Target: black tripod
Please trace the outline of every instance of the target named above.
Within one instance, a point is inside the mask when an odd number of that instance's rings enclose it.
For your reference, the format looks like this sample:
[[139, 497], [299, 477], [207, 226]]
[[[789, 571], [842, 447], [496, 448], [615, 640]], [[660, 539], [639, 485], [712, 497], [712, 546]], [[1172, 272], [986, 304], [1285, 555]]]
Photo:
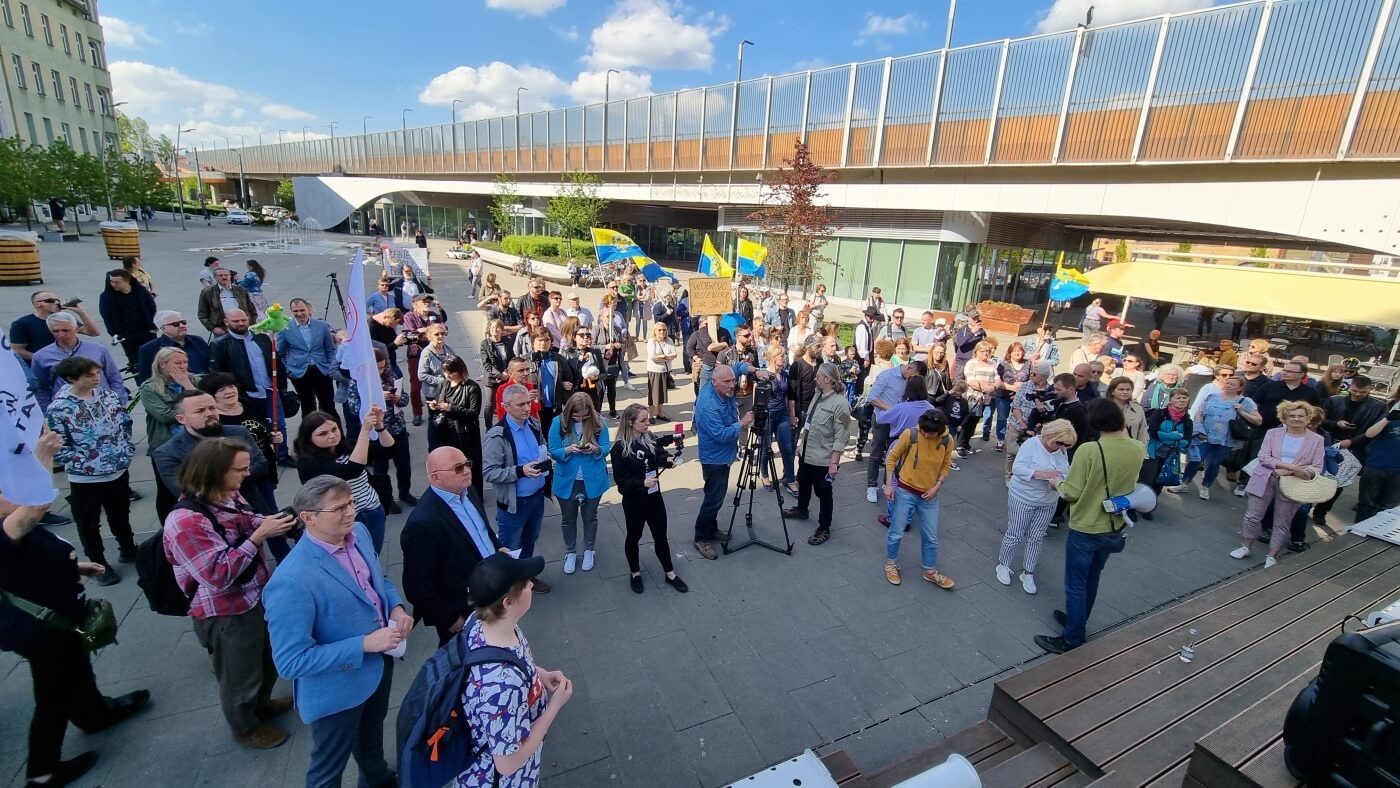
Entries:
[[329, 279], [327, 299], [323, 317], [329, 322], [329, 311], [332, 299], [338, 304], [342, 318], [342, 323], [345, 310], [343, 295], [338, 280], [337, 272], [332, 272], [326, 275]]
[[[748, 438], [741, 450], [741, 460], [729, 525], [725, 539], [720, 542], [725, 555], [750, 546], [756, 545], [791, 556], [794, 546], [789, 535], [786, 517], [783, 512], [783, 492], [781, 484], [775, 484], [774, 491], [783, 528], [785, 548], [759, 539], [754, 532], [753, 519], [754, 494], [760, 480], [760, 470], [766, 463], [767, 477], [771, 479], [779, 479], [774, 454], [770, 449], [765, 463], [761, 462], [762, 448], [772, 442], [766, 413], [755, 413], [755, 422], [748, 431]], [[748, 541], [737, 545], [730, 539], [741, 504], [742, 498], [747, 490], [748, 498], [745, 513], [745, 523], [749, 536]]]

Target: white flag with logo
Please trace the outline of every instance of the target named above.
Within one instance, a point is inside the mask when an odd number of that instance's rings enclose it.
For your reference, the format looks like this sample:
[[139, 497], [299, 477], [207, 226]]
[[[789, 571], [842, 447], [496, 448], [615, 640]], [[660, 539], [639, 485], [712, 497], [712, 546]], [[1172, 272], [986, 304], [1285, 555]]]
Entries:
[[50, 470], [42, 465], [34, 455], [34, 448], [42, 433], [44, 414], [28, 385], [28, 380], [20, 361], [12, 351], [8, 337], [0, 330], [0, 408], [4, 409], [0, 422], [0, 493], [12, 502], [21, 505], [38, 505], [51, 503], [59, 493], [53, 486]]
[[351, 265], [345, 311], [347, 347], [344, 357], [344, 364], [356, 386], [360, 402], [360, 416], [363, 420], [375, 404], [383, 408], [385, 403], [381, 381], [369, 332], [368, 321], [370, 317], [366, 312], [363, 270], [365, 266], [361, 250], [357, 250]]

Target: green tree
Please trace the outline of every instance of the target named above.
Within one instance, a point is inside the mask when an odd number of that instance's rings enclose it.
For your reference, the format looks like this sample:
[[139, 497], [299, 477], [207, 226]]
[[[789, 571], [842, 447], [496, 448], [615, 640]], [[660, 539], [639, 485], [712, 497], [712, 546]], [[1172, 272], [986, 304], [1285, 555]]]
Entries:
[[175, 156], [175, 147], [174, 143], [167, 135], [161, 134], [153, 143], [156, 159], [163, 167], [170, 166]]
[[812, 162], [806, 143], [799, 138], [795, 140], [792, 156], [784, 159], [786, 167], [780, 167], [776, 175], [765, 176], [763, 186], [763, 207], [750, 214], [749, 218], [757, 221], [768, 248], [766, 267], [769, 278], [777, 279], [785, 289], [795, 284], [802, 286], [804, 296], [817, 277], [818, 267], [829, 260], [820, 251], [822, 243], [834, 232], [837, 215], [829, 207], [818, 204], [823, 186], [835, 179], [835, 174]]
[[[1192, 244], [1188, 242], [1179, 242], [1175, 251], [1179, 253], [1188, 253], [1192, 251]], [[1191, 262], [1193, 258], [1184, 254], [1168, 256], [1169, 260], [1184, 262]]]
[[1130, 260], [1130, 256], [1127, 243], [1125, 239], [1119, 239], [1116, 244], [1114, 250], [1114, 263], [1125, 263]]
[[[1265, 258], [1269, 257], [1267, 248], [1261, 247], [1250, 248], [1249, 256], [1253, 258]], [[1257, 268], [1268, 268], [1271, 264], [1261, 261], [1259, 262], [1249, 263], [1245, 264]]]
[[37, 160], [43, 149], [26, 147], [18, 137], [0, 138], [0, 205], [12, 209], [15, 214], [24, 216], [27, 224], [33, 216], [29, 206], [41, 196], [37, 181]]
[[295, 211], [295, 195], [293, 183], [290, 179], [283, 179], [278, 184], [275, 195], [275, 203], [279, 206], [290, 211]]
[[114, 204], [135, 208], [145, 205], [169, 201], [172, 195], [167, 185], [161, 182], [161, 172], [154, 164], [134, 155], [117, 156], [108, 161], [113, 175], [112, 199]]
[[600, 216], [609, 202], [597, 195], [601, 180], [594, 174], [574, 171], [564, 173], [555, 196], [551, 198], [546, 208], [545, 215], [548, 222], [556, 226], [565, 240], [566, 256], [573, 256], [572, 243], [574, 239], [586, 239], [591, 228], [597, 225]]
[[496, 228], [507, 234], [513, 230], [513, 218], [522, 199], [518, 192], [518, 184], [513, 176], [507, 173], [496, 174], [489, 213]]
[[156, 141], [151, 135], [148, 123], [138, 116], [130, 116], [118, 110], [116, 115], [118, 134], [118, 146], [121, 153], [128, 153], [141, 154], [149, 150], [156, 150]]
[[[57, 140], [47, 148], [35, 154], [35, 179], [40, 199], [56, 196], [71, 206], [104, 202], [108, 185], [101, 161], [90, 154], [78, 154], [63, 140]], [[75, 228], [81, 236], [81, 226], [75, 210], [74, 215]]]

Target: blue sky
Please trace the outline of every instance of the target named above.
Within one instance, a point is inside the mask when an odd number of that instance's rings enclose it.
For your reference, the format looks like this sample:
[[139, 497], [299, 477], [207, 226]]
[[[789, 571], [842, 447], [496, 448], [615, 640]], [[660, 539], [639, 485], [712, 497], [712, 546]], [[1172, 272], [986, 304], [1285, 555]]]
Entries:
[[[737, 42], [749, 38], [743, 73], [751, 77], [935, 49], [942, 45], [948, 0], [874, 0], [861, 4], [824, 0], [689, 0], [420, 0], [414, 3], [365, 5], [319, 0], [222, 4], [217, 14], [200, 14], [207, 5], [167, 0], [105, 0], [100, 4], [116, 100], [128, 102], [123, 111], [146, 118], [155, 132], [173, 134], [177, 124], [198, 129], [188, 136], [198, 144], [218, 145], [276, 141], [280, 129], [285, 139], [326, 136], [333, 121], [336, 135], [360, 133], [364, 114], [370, 131], [398, 128], [405, 107], [409, 126], [448, 122], [456, 98], [458, 119], [513, 113], [517, 85], [531, 88], [522, 98], [523, 112], [602, 100], [604, 71], [616, 67], [610, 86], [613, 99], [733, 80]], [[1212, 0], [960, 0], [953, 37], [954, 46], [1071, 27], [1094, 4], [1096, 24], [1211, 5]]]

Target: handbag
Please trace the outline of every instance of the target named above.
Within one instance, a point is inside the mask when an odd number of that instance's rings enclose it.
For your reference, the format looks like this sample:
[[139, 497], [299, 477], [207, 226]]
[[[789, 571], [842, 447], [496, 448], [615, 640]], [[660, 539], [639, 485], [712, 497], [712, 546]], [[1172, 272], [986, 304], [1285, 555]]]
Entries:
[[1284, 476], [1279, 479], [1279, 489], [1286, 499], [1302, 504], [1315, 504], [1330, 500], [1338, 489], [1337, 481], [1333, 478], [1318, 474], [1309, 480], [1296, 476]]
[[1174, 452], [1162, 462], [1155, 481], [1159, 485], [1166, 487], [1175, 486], [1181, 484], [1181, 470], [1179, 453]]
[[36, 604], [17, 596], [0, 592], [0, 597], [4, 597], [17, 609], [29, 615], [49, 627], [59, 631], [77, 633], [87, 651], [92, 652], [117, 642], [118, 623], [111, 602], [105, 599], [89, 599], [85, 601], [82, 621], [75, 623], [59, 615], [51, 609]]

